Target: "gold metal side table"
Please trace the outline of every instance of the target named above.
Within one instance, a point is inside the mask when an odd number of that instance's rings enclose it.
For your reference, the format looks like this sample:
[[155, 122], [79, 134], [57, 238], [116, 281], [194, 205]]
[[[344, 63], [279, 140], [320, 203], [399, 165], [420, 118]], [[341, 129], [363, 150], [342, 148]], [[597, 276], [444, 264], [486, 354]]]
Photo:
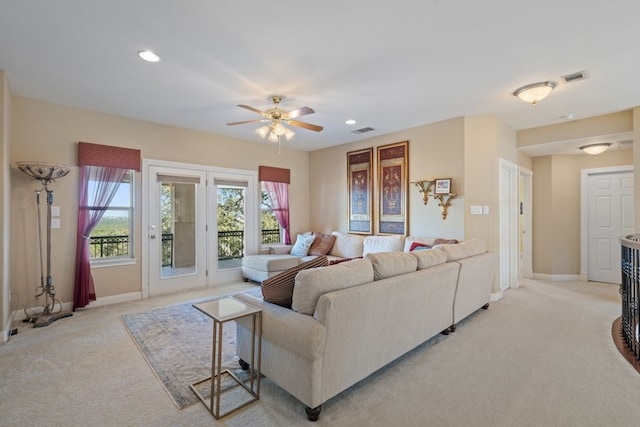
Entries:
[[[243, 407], [260, 399], [261, 355], [262, 329], [262, 311], [258, 308], [252, 306], [232, 297], [228, 297], [216, 300], [195, 304], [194, 307], [213, 319], [212, 356], [211, 376], [190, 385], [190, 387], [215, 418], [219, 419]], [[242, 318], [252, 316], [252, 342], [251, 347], [250, 378], [244, 382], [228, 369], [222, 370], [221, 364], [222, 360], [223, 328], [224, 323]], [[221, 396], [221, 377], [226, 375], [230, 377], [250, 394], [251, 398], [243, 403], [228, 410], [224, 413], [220, 414]], [[208, 398], [202, 395], [196, 387], [210, 380], [210, 394]], [[245, 382], [249, 383], [248, 387]]]

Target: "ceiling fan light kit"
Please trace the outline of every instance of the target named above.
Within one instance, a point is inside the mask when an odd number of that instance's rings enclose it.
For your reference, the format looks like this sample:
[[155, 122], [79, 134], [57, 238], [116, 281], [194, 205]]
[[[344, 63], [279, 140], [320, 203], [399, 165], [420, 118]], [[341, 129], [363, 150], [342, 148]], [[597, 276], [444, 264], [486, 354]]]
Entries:
[[555, 88], [556, 84], [551, 81], [546, 81], [544, 82], [534, 83], [519, 88], [513, 92], [513, 95], [517, 97], [525, 102], [530, 103], [535, 107], [539, 101], [545, 98]]
[[260, 137], [265, 138], [271, 142], [278, 143], [280, 151], [280, 137], [284, 136], [288, 141], [296, 134], [284, 125], [294, 126], [318, 132], [323, 130], [322, 126], [315, 125], [292, 119], [305, 115], [314, 113], [315, 111], [309, 107], [304, 107], [294, 110], [288, 112], [279, 108], [278, 105], [284, 97], [279, 95], [274, 95], [268, 98], [274, 103], [274, 107], [268, 109], [264, 111], [245, 105], [238, 105], [239, 107], [244, 108], [257, 113], [263, 116], [263, 118], [238, 122], [226, 123], [229, 125], [270, 122], [270, 123], [259, 128], [256, 131]]

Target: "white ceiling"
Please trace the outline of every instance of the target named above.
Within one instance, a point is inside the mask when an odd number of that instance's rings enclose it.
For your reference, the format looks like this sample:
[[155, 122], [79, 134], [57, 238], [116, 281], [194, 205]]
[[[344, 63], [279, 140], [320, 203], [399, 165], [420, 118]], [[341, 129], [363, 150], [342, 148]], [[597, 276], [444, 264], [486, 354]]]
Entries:
[[[464, 115], [495, 114], [516, 130], [562, 122], [569, 113], [576, 119], [621, 111], [640, 105], [638, 75], [640, 60], [640, 2], [633, 0], [587, 1], [581, 0], [523, 2], [511, 0], [496, 0], [457, 2], [442, 0], [397, 0], [389, 3], [364, 0], [305, 2], [301, 1], [125, 0], [93, 1], [79, 0], [0, 0], [0, 69], [6, 70], [13, 93], [21, 96], [264, 143], [254, 131], [260, 125], [229, 126], [225, 123], [260, 118], [256, 113], [235, 106], [243, 103], [263, 110], [270, 107], [269, 94], [285, 95], [282, 106], [286, 111], [309, 105], [317, 112], [299, 119], [325, 127], [320, 133], [294, 128], [296, 136], [286, 144], [298, 149], [313, 150]], [[534, 108], [510, 95], [519, 86], [547, 80], [559, 83], [551, 95]], [[150, 48], [163, 58], [156, 65], [139, 60], [137, 51]], [[560, 76], [582, 70], [588, 70], [590, 79], [563, 84]], [[369, 126], [376, 130], [359, 136], [351, 131]], [[345, 125], [346, 118], [358, 120], [354, 126]]]

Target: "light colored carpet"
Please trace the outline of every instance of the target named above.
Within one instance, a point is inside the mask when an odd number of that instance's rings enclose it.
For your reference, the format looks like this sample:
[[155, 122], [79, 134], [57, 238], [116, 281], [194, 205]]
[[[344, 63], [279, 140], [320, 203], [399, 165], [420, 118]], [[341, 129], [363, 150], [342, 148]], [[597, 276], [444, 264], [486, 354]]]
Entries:
[[[611, 324], [621, 311], [617, 286], [597, 283], [555, 283], [525, 280], [520, 289], [507, 291], [503, 300], [492, 303], [488, 311], [481, 310], [460, 324], [455, 333], [433, 339], [324, 404], [317, 426], [635, 426], [640, 422], [640, 376], [618, 352], [611, 338]], [[210, 291], [147, 299], [143, 301], [87, 310], [43, 328], [21, 328], [19, 334], [0, 347], [0, 425], [93, 426], [312, 426], [306, 419], [303, 405], [267, 379], [262, 382], [262, 400], [217, 422], [200, 403], [178, 410], [130, 338], [119, 317], [126, 313], [143, 311], [213, 295]], [[218, 293], [232, 293], [250, 285], [239, 284]]]
[[[199, 300], [186, 303], [173, 305], [140, 313], [123, 314], [121, 317], [132, 338], [178, 408], [182, 409], [200, 401], [189, 386], [211, 376], [213, 320], [192, 306], [194, 302], [204, 302]], [[229, 369], [238, 377], [243, 377], [235, 351], [235, 321], [223, 323], [222, 369]]]

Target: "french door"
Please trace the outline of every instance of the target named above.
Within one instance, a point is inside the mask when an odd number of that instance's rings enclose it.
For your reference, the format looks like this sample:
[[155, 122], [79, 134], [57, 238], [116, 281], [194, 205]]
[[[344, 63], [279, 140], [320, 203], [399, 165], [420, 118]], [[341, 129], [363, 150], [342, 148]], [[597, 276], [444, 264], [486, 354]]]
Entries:
[[206, 172], [197, 170], [152, 166], [149, 169], [149, 223], [147, 227], [149, 254], [149, 273], [150, 295], [180, 291], [205, 285], [207, 281], [206, 238]]
[[258, 227], [257, 176], [256, 172], [224, 169], [205, 166], [144, 159], [143, 167], [143, 297], [233, 282], [241, 279], [241, 260], [245, 253], [256, 253], [258, 245]]

